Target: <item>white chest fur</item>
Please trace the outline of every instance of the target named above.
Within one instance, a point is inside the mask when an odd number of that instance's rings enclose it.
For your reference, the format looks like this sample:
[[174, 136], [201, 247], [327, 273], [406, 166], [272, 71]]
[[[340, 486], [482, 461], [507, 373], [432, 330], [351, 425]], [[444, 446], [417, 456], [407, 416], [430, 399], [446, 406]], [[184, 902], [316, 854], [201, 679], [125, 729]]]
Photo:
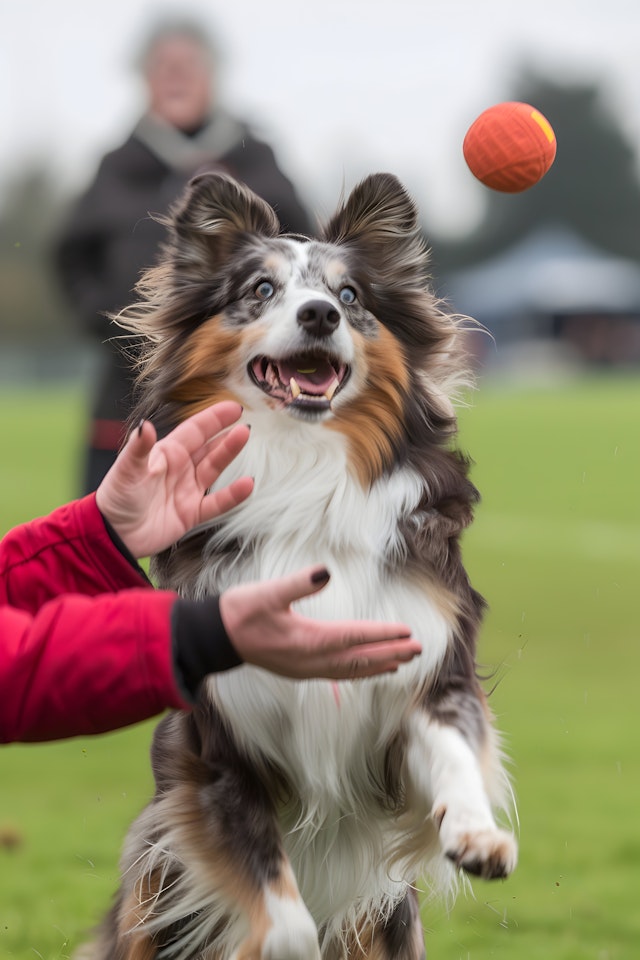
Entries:
[[331, 583], [319, 593], [300, 602], [302, 613], [327, 619], [364, 618], [406, 622], [423, 644], [423, 655], [401, 674], [404, 683], [410, 674], [416, 683], [433, 672], [445, 652], [449, 627], [425, 581], [418, 582], [402, 573], [406, 547], [400, 530], [411, 523], [424, 490], [424, 480], [409, 468], [399, 469], [377, 481], [366, 491], [349, 469], [345, 439], [339, 432], [297, 421], [277, 413], [252, 411], [250, 418], [254, 428], [250, 442], [219, 480], [219, 485], [245, 473], [255, 477], [255, 491], [245, 503], [224, 517], [222, 523], [211, 533], [196, 582], [187, 585], [190, 596], [214, 593], [239, 582], [275, 577], [311, 564], [325, 564], [331, 573]]

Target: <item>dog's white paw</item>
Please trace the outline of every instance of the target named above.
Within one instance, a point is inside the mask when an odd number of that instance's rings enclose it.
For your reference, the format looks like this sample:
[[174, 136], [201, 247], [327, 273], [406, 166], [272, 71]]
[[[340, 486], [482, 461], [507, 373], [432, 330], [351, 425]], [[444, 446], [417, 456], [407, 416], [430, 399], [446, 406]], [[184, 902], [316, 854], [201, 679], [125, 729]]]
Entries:
[[265, 937], [261, 960], [321, 960], [317, 929], [313, 920], [302, 900], [270, 896], [267, 902], [268, 912], [272, 924]]
[[263, 908], [254, 919], [251, 933], [233, 954], [231, 960], [321, 960], [317, 928], [302, 899], [280, 896], [268, 891], [262, 904]]
[[440, 841], [445, 854], [451, 860], [460, 868], [471, 874], [487, 879], [499, 879], [507, 877], [515, 868], [517, 861], [517, 843], [512, 834], [493, 825], [479, 824], [473, 825], [473, 815], [454, 815], [445, 809], [440, 808], [433, 815], [440, 828]]

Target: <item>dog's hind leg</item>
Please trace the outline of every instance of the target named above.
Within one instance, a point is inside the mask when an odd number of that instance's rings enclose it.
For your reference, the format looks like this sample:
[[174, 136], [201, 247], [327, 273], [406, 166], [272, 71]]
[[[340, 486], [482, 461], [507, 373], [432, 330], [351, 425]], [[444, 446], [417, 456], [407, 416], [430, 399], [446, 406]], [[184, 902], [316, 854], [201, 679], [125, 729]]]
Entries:
[[357, 931], [351, 932], [341, 940], [335, 940], [323, 950], [323, 960], [425, 960], [426, 954], [417, 892], [410, 888], [405, 897], [397, 903], [391, 914], [384, 918], [367, 917], [358, 926]]
[[426, 955], [418, 895], [416, 890], [410, 889], [403, 900], [399, 902], [390, 917], [382, 924], [378, 924], [373, 939], [373, 951], [370, 955], [371, 960], [375, 958], [382, 960], [425, 960]]

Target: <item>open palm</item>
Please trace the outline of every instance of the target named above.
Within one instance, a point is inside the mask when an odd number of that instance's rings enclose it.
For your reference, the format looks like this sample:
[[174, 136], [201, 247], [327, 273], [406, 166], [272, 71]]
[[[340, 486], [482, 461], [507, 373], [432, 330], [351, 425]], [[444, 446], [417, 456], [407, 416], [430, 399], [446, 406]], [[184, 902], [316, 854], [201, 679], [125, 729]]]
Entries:
[[248, 426], [237, 423], [243, 408], [233, 401], [224, 401], [193, 415], [159, 442], [151, 422], [143, 421], [138, 430], [133, 432], [113, 466], [100, 485], [96, 494], [98, 507], [133, 555], [138, 558], [150, 555], [168, 547], [194, 527], [210, 520], [242, 502], [253, 490], [253, 481], [248, 477], [242, 477], [216, 492], [206, 492], [247, 442], [250, 432]]

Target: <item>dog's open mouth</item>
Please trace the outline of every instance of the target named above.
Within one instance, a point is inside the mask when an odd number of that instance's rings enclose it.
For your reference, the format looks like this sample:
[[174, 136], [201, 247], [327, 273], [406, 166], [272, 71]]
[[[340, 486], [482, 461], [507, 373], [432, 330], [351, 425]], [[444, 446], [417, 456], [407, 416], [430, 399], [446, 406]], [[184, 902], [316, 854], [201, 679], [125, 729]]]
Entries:
[[320, 412], [329, 409], [335, 396], [347, 381], [350, 371], [349, 367], [337, 360], [326, 355], [314, 354], [298, 354], [279, 360], [263, 356], [255, 358], [249, 365], [249, 373], [259, 388], [269, 396], [281, 401], [285, 406]]

